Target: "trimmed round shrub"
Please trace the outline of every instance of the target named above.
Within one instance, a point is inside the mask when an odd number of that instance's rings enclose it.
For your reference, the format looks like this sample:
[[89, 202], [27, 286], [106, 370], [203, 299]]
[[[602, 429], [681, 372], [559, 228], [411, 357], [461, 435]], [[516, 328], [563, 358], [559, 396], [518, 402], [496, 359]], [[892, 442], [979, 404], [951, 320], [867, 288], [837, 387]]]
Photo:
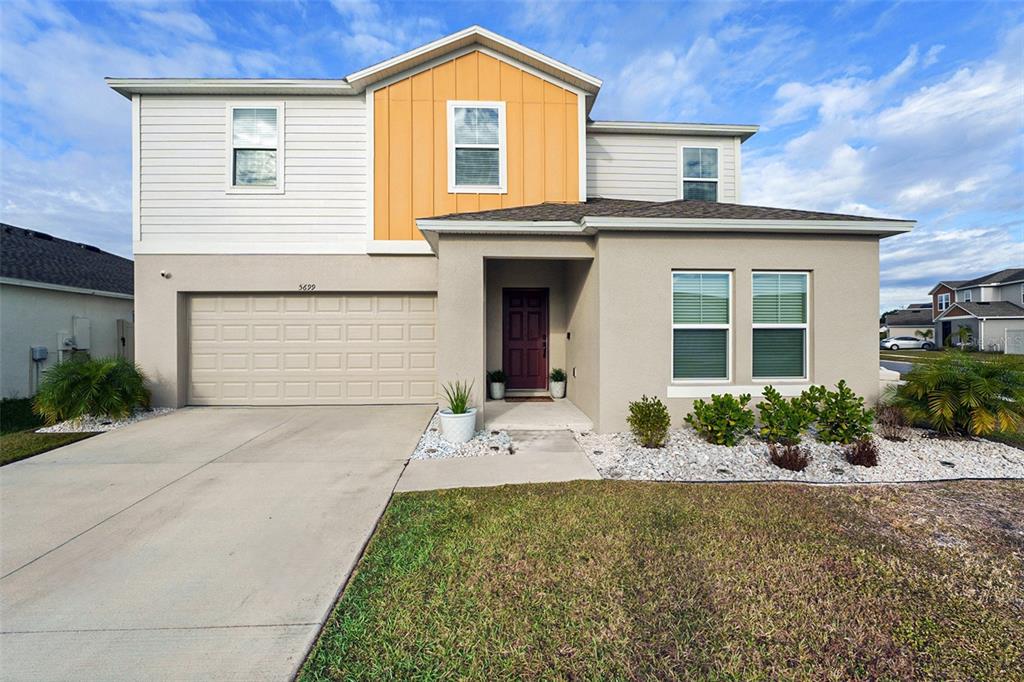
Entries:
[[646, 448], [655, 448], [662, 447], [666, 441], [671, 422], [670, 416], [666, 406], [656, 397], [648, 398], [645, 394], [640, 400], [629, 403], [629, 414], [627, 421], [633, 434], [641, 445]]
[[137, 408], [149, 408], [150, 394], [146, 386], [146, 377], [138, 367], [124, 359], [114, 358], [99, 358], [80, 360], [69, 360], [56, 365], [45, 372], [33, 404], [33, 410], [49, 424], [89, 416], [117, 419], [130, 416]]

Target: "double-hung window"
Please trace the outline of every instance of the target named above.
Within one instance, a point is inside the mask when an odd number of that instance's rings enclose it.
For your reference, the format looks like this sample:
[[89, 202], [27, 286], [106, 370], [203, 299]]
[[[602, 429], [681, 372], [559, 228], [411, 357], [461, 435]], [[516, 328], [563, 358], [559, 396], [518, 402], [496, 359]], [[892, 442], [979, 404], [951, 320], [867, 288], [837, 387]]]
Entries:
[[971, 302], [972, 300], [972, 291], [968, 290], [964, 292], [963, 301], [966, 302]]
[[449, 193], [504, 193], [506, 189], [506, 130], [504, 102], [448, 101], [448, 175]]
[[753, 355], [752, 377], [757, 380], [807, 379], [808, 284], [809, 274], [801, 272], [754, 272], [752, 285]]
[[715, 148], [682, 147], [681, 151], [682, 181], [682, 198], [688, 200], [697, 200], [714, 202], [718, 200], [719, 169], [719, 150]]
[[942, 293], [938, 295], [938, 307], [939, 311], [943, 311], [950, 306], [950, 293]]
[[728, 381], [730, 377], [731, 331], [731, 272], [676, 271], [672, 273], [672, 378], [676, 381]]
[[251, 191], [276, 191], [282, 189], [283, 161], [283, 107], [279, 105], [257, 106], [248, 105], [244, 106], [229, 106], [229, 142], [230, 188], [234, 190]]

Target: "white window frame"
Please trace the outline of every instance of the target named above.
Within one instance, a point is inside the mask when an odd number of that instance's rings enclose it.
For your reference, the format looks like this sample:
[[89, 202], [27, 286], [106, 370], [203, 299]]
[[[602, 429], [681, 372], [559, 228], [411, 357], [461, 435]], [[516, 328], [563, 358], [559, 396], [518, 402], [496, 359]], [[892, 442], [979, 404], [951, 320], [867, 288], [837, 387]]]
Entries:
[[[722, 146], [714, 144], [701, 145], [689, 144], [681, 144], [678, 151], [679, 175], [680, 179], [679, 184], [679, 199], [685, 198], [685, 184], [687, 181], [694, 182], [713, 182], [716, 186], [716, 203], [723, 201], [722, 200], [721, 186]], [[716, 178], [707, 178], [685, 177], [685, 169], [684, 154], [687, 149], [715, 149], [717, 152]]]
[[[670, 385], [724, 385], [732, 383], [733, 367], [733, 323], [735, 316], [733, 280], [733, 271], [724, 270], [674, 269], [670, 272], [669, 318], [672, 323], [669, 333], [669, 373]], [[692, 274], [727, 275], [728, 302], [729, 322], [725, 324], [678, 324], [674, 322], [674, 274]], [[725, 378], [698, 378], [688, 379], [674, 377], [674, 333], [675, 329], [725, 329], [727, 333], [727, 339], [726, 374]]]
[[[506, 107], [504, 101], [456, 100], [447, 100], [447, 128], [448, 192], [454, 194], [507, 194], [507, 150]], [[454, 112], [456, 108], [498, 109], [498, 120], [499, 182], [498, 186], [484, 185], [456, 185]], [[493, 149], [496, 145], [458, 144], [459, 148], [480, 149]]]
[[[285, 190], [285, 180], [284, 176], [285, 160], [284, 130], [285, 124], [285, 105], [283, 101], [234, 101], [226, 104], [226, 194], [282, 194]], [[276, 181], [275, 185], [257, 186], [240, 186], [234, 184], [234, 156], [233, 129], [233, 113], [235, 109], [276, 109], [277, 113]]]
[[971, 290], [965, 290], [964, 293], [963, 298], [963, 302], [972, 302], [973, 296]]
[[937, 295], [937, 300], [938, 310], [941, 312], [949, 308], [951, 303], [951, 294], [947, 293], [941, 293]]
[[[751, 373], [752, 383], [756, 385], [765, 385], [777, 383], [804, 383], [808, 381], [810, 376], [809, 357], [809, 351], [811, 343], [810, 335], [811, 297], [810, 271], [789, 271], [755, 270], [751, 272], [751, 319], [752, 323], [750, 339], [751, 357]], [[761, 274], [784, 275], [800, 275], [804, 277], [806, 296], [806, 309], [805, 322], [801, 324], [793, 323], [753, 323], [753, 300], [754, 294], [753, 281], [755, 276]], [[783, 377], [767, 378], [754, 376], [754, 370], [753, 333], [755, 329], [804, 329], [804, 342], [803, 375], [799, 377]]]

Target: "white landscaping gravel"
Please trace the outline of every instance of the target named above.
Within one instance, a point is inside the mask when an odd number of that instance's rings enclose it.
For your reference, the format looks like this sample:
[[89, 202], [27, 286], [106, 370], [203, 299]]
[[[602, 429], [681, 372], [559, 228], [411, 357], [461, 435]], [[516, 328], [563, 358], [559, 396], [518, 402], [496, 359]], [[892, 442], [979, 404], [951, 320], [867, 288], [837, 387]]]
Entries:
[[629, 433], [603, 434], [577, 433], [575, 438], [603, 477], [609, 479], [696, 481], [779, 480], [828, 483], [890, 482], [971, 478], [1024, 478], [1024, 451], [999, 443], [978, 439], [950, 439], [930, 437], [927, 431], [910, 428], [908, 441], [894, 443], [872, 435], [879, 449], [879, 464], [873, 468], [850, 465], [842, 456], [842, 446], [825, 444], [806, 436], [802, 444], [810, 450], [811, 461], [804, 471], [795, 472], [776, 467], [769, 459], [766, 444], [748, 436], [736, 448], [705, 443], [690, 426], [671, 430], [666, 448], [643, 449]]
[[175, 408], [154, 408], [150, 410], [137, 410], [132, 416], [122, 419], [112, 420], [108, 418], [100, 418], [88, 416], [75, 420], [70, 420], [58, 423], [52, 426], [40, 428], [35, 432], [40, 433], [100, 432], [111, 431], [131, 424], [167, 414], [173, 412]]
[[436, 459], [458, 457], [470, 457], [512, 454], [512, 442], [508, 433], [504, 431], [483, 430], [476, 432], [474, 438], [464, 444], [453, 444], [447, 441], [441, 436], [439, 415], [435, 414], [424, 433], [410, 459]]

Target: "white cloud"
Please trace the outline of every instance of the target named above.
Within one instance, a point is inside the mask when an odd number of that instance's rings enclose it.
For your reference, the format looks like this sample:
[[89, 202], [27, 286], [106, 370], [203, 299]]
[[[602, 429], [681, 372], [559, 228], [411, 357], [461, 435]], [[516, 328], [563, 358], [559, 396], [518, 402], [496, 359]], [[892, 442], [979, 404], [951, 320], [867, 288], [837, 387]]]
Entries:
[[339, 36], [342, 50], [365, 62], [364, 67], [440, 37], [444, 32], [440, 20], [393, 8], [389, 5], [371, 0], [331, 0], [331, 5], [348, 24]]

